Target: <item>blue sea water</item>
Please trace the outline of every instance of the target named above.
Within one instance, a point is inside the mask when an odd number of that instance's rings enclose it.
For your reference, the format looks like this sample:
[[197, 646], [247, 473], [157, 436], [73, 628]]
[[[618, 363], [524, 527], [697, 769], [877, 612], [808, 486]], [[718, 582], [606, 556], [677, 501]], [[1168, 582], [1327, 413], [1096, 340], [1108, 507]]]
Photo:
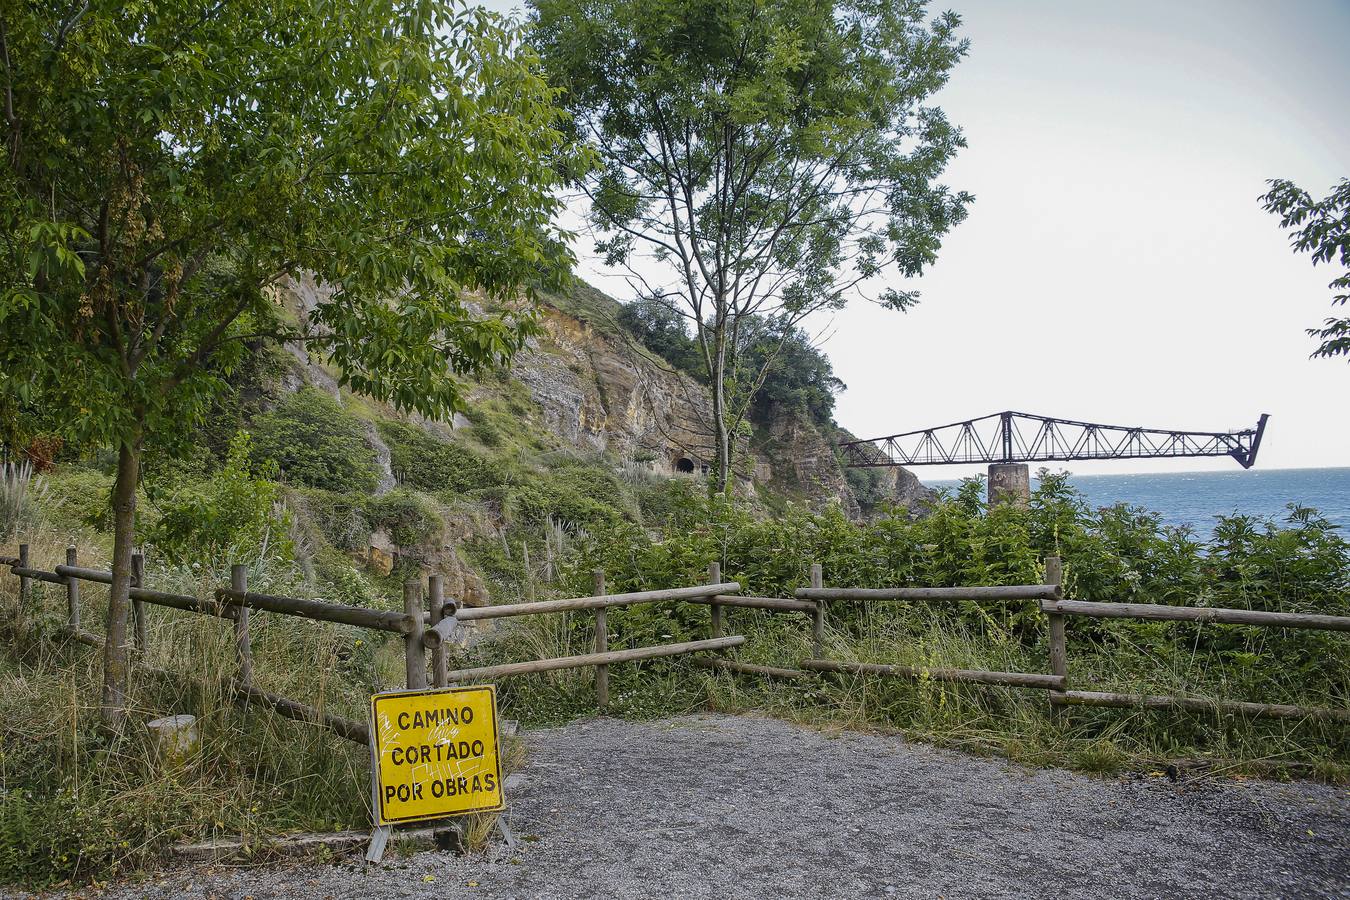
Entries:
[[[1288, 513], [1288, 503], [1317, 509], [1323, 517], [1342, 528], [1350, 538], [1350, 468], [1260, 469], [1249, 470], [1115, 475], [1071, 475], [1070, 482], [1079, 489], [1093, 506], [1107, 506], [1122, 502], [1159, 512], [1165, 525], [1190, 525], [1200, 537], [1208, 537], [1216, 516], [1238, 514], [1273, 517], [1282, 523]], [[929, 486], [955, 488], [957, 481], [932, 481]]]

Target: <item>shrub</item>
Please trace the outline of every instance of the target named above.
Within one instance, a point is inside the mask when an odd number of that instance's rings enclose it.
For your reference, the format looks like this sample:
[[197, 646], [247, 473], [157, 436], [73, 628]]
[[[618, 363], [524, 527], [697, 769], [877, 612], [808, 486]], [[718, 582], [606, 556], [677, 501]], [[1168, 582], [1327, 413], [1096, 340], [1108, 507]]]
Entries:
[[345, 411], [335, 400], [310, 387], [306, 387], [284, 399], [271, 411], [258, 417], [253, 424], [253, 458], [259, 462], [275, 462], [282, 478], [289, 483], [342, 491], [373, 491], [379, 482], [375, 455], [367, 443], [365, 428], [359, 420]]
[[506, 471], [496, 462], [472, 451], [459, 442], [439, 440], [421, 428], [397, 422], [384, 421], [379, 426], [380, 433], [389, 446], [393, 471], [400, 483], [429, 492], [465, 493], [504, 482], [507, 478]]
[[387, 531], [394, 543], [400, 547], [413, 547], [424, 543], [443, 526], [439, 517], [426, 501], [410, 491], [398, 489], [381, 496], [370, 498], [366, 504], [367, 516], [372, 524]]
[[112, 526], [111, 501], [113, 477], [98, 470], [62, 467], [48, 476], [48, 497], [44, 507], [48, 522], [55, 528], [71, 531], [88, 528], [110, 531]]
[[373, 528], [367, 515], [366, 498], [358, 494], [351, 494], [314, 488], [300, 488], [294, 492], [294, 503], [303, 509], [304, 518], [318, 528], [328, 543], [338, 550], [347, 551], [364, 551]]
[[226, 461], [219, 471], [203, 478], [186, 477], [151, 495], [160, 518], [143, 530], [143, 538], [176, 565], [201, 560], [233, 562], [253, 561], [263, 557], [290, 560], [292, 551], [289, 543], [287, 515], [279, 500], [278, 486], [250, 471], [252, 447], [250, 434], [241, 431], [231, 440]]

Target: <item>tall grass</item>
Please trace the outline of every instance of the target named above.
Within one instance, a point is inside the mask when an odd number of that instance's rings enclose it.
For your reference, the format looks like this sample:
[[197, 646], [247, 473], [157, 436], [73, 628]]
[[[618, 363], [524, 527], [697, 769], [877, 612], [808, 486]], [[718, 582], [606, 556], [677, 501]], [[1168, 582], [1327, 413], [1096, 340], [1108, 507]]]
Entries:
[[[228, 621], [157, 607], [148, 609], [148, 652], [136, 654], [129, 703], [132, 723], [181, 712], [196, 716], [201, 736], [199, 752], [182, 766], [167, 766], [157, 760], [145, 727], [131, 727], [122, 738], [108, 738], [97, 725], [102, 670], [100, 650], [60, 639], [57, 629], [65, 616], [65, 593], [62, 587], [35, 583], [25, 615], [5, 622], [0, 665], [0, 880], [37, 886], [111, 875], [150, 863], [168, 842], [238, 835], [263, 850], [268, 837], [288, 831], [354, 828], [369, 822], [369, 751], [317, 727], [283, 720], [260, 708], [242, 710], [231, 701], [227, 688], [235, 667], [232, 633]], [[256, 681], [262, 688], [360, 718], [370, 689], [393, 686], [402, 673], [400, 651], [359, 630], [256, 614], [252, 623]], [[182, 569], [167, 571], [150, 566], [152, 586], [202, 596], [220, 582], [219, 573]], [[81, 594], [86, 629], [102, 631], [107, 589], [85, 582]], [[38, 531], [30, 549], [35, 564], [48, 569], [65, 553], [62, 541]], [[0, 596], [6, 609], [17, 605], [17, 579], [0, 577]], [[255, 583], [265, 590], [290, 576], [259, 570]]]
[[20, 528], [34, 523], [48, 490], [45, 478], [35, 473], [31, 462], [24, 461], [19, 463], [5, 462], [0, 468], [0, 543], [8, 542]]

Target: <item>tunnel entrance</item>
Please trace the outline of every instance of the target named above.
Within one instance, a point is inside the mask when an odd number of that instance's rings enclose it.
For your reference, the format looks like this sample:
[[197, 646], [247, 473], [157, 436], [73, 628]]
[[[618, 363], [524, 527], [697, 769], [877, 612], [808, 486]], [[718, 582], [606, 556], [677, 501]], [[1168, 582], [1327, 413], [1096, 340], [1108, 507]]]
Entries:
[[695, 467], [693, 461], [686, 457], [681, 457], [676, 461], [675, 468], [677, 472], [685, 474], [691, 474], [695, 471]]

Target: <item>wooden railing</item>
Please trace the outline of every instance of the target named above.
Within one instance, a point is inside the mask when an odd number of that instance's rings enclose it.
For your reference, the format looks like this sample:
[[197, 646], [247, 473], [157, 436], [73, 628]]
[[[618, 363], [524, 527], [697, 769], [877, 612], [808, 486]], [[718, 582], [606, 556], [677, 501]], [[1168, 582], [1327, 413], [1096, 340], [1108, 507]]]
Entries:
[[[826, 588], [821, 565], [811, 566], [811, 586], [797, 589], [795, 598], [741, 596], [739, 583], [722, 581], [719, 563], [710, 564], [707, 584], [619, 594], [606, 594], [604, 571], [593, 572], [594, 595], [482, 607], [464, 607], [445, 597], [441, 577], [431, 575], [424, 590], [419, 580], [405, 582], [402, 613], [248, 591], [246, 567], [233, 566], [230, 586], [213, 591], [212, 600], [146, 589], [143, 557], [133, 557], [133, 628], [136, 645], [146, 649], [145, 603], [231, 620], [234, 629], [237, 675], [230, 686], [239, 702], [256, 702], [287, 718], [321, 725], [350, 740], [369, 743], [369, 726], [260, 689], [253, 684], [250, 614], [253, 610], [354, 626], [403, 636], [407, 687], [417, 689], [428, 687], [428, 652], [432, 687], [443, 687], [460, 682], [593, 666], [598, 707], [604, 712], [609, 703], [608, 666], [615, 663], [710, 652], [717, 655], [693, 659], [697, 666], [740, 674], [799, 680], [816, 673], [874, 675], [1047, 691], [1053, 716], [1062, 719], [1066, 706], [1079, 705], [1234, 712], [1246, 715], [1350, 721], [1350, 710], [1075, 689], [1068, 678], [1066, 620], [1071, 616], [1222, 623], [1269, 627], [1350, 631], [1350, 617], [1216, 608], [1078, 601], [1063, 598], [1059, 558], [1046, 559], [1046, 583], [1030, 585], [954, 587]], [[1035, 600], [1048, 621], [1047, 672], [1012, 672], [843, 661], [823, 658], [829, 604], [856, 601], [1022, 603]], [[458, 628], [474, 621], [588, 610], [594, 615], [594, 653], [450, 670], [448, 652]], [[797, 668], [751, 664], [722, 654], [745, 643], [745, 636], [724, 634], [724, 610], [730, 607], [810, 616], [814, 653]], [[665, 602], [687, 602], [710, 605], [709, 638], [610, 651], [607, 613], [612, 608]], [[32, 580], [61, 585], [67, 590], [67, 621], [62, 634], [85, 644], [102, 647], [103, 639], [81, 628], [79, 583], [111, 584], [111, 573], [78, 566], [75, 547], [67, 550], [66, 563], [46, 572], [29, 566], [28, 546], [20, 545], [18, 558], [0, 557], [20, 579], [20, 604], [26, 608]]]
[[[134, 644], [143, 652], [148, 643], [144, 605], [149, 604], [216, 617], [232, 622], [237, 672], [229, 688], [239, 703], [257, 702], [284, 717], [325, 727], [342, 737], [368, 745], [370, 726], [258, 688], [254, 683], [250, 615], [253, 610], [400, 634], [404, 640], [406, 685], [412, 690], [428, 687], [428, 650], [431, 656], [431, 683], [438, 688], [469, 679], [483, 679], [590, 666], [597, 668], [597, 697], [602, 710], [608, 703], [608, 665], [615, 663], [730, 649], [744, 643], [745, 636], [716, 634], [708, 639], [609, 651], [606, 612], [608, 608], [648, 603], [687, 601], [711, 604], [718, 622], [721, 606], [792, 609], [810, 605], [797, 600], [739, 597], [740, 584], [722, 581], [718, 565], [711, 566], [709, 583], [690, 587], [619, 594], [604, 594], [604, 573], [595, 573], [596, 595], [489, 607], [460, 607], [454, 600], [446, 601], [440, 576], [430, 576], [426, 586], [427, 609], [423, 608], [423, 589], [419, 579], [404, 582], [404, 612], [394, 612], [248, 591], [246, 566], [232, 566], [230, 587], [213, 590], [212, 600], [144, 588], [144, 557], [133, 555], [132, 618]], [[593, 610], [596, 618], [596, 653], [449, 671], [448, 643], [461, 623], [573, 610]], [[19, 578], [19, 608], [28, 609], [33, 581], [64, 586], [67, 596], [67, 621], [60, 631], [66, 638], [100, 648], [105, 640], [81, 627], [80, 582], [111, 585], [113, 573], [77, 566], [77, 548], [68, 548], [65, 564], [48, 571], [30, 567], [29, 546], [20, 544], [18, 557], [0, 557], [0, 562]]]
[[[1046, 584], [1015, 586], [869, 589], [823, 587], [820, 566], [812, 567], [812, 587], [797, 589], [796, 596], [820, 603], [817, 625], [816, 658], [802, 661], [802, 668], [814, 671], [891, 676], [1047, 690], [1054, 717], [1061, 718], [1064, 706], [1077, 705], [1230, 712], [1263, 717], [1308, 718], [1350, 722], [1350, 710], [1187, 697], [1146, 695], [1070, 689], [1067, 665], [1066, 616], [1235, 624], [1264, 627], [1350, 631], [1350, 617], [1219, 608], [1065, 600], [1062, 594], [1062, 567], [1057, 556], [1045, 559]], [[1048, 617], [1048, 674], [954, 669], [822, 660], [819, 636], [827, 604], [832, 601], [1021, 602], [1039, 600], [1039, 610]]]

